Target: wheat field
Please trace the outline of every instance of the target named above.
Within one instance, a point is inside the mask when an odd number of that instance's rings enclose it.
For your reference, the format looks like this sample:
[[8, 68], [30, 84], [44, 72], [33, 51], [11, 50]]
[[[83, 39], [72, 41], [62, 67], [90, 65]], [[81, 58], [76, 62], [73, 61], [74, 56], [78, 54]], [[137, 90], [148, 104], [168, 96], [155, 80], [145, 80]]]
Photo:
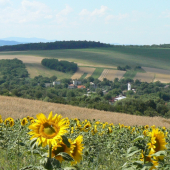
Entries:
[[139, 80], [142, 82], [149, 82], [147, 83], [153, 82], [154, 78], [155, 78], [155, 74], [152, 72], [148, 72], [144, 73], [138, 72], [134, 78], [134, 80], [138, 79]]
[[126, 72], [126, 71], [115, 70], [109, 69], [104, 69], [102, 73], [98, 79], [101, 81], [103, 81], [103, 78], [107, 78], [108, 80], [112, 81], [116, 78], [117, 78], [121, 79]]
[[79, 67], [77, 71], [75, 73], [71, 78], [74, 79], [80, 79], [83, 74], [86, 73], [87, 73], [87, 76], [84, 78], [87, 78], [91, 76], [95, 70], [95, 68], [87, 67]]
[[52, 110], [54, 114], [56, 113], [60, 114], [64, 117], [73, 118], [78, 118], [82, 120], [87, 119], [94, 119], [102, 121], [100, 122], [105, 122], [117, 124], [120, 123], [126, 125], [149, 125], [164, 126], [168, 128], [170, 127], [170, 119], [166, 119], [159, 117], [153, 117], [139, 116], [113, 112], [101, 111], [93, 109], [83, 108], [80, 107], [61, 104], [45, 102], [36, 100], [25, 99], [21, 98], [4, 96], [0, 96], [0, 114], [2, 117], [4, 119], [8, 117], [12, 117], [16, 119], [21, 118], [28, 116], [31, 116], [36, 117], [36, 114], [40, 113], [44, 113], [47, 116]]

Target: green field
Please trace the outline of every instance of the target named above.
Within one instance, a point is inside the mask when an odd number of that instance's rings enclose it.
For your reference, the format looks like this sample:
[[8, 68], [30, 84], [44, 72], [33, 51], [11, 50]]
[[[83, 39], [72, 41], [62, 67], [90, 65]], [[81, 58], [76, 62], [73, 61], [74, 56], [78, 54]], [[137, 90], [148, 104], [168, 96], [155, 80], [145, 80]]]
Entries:
[[[106, 48], [100, 48], [80, 49], [76, 49], [56, 50], [52, 50], [32, 51], [10, 52], [0, 52], [0, 56], [3, 55], [16, 55], [16, 59], [18, 54], [19, 55], [28, 55], [40, 57], [56, 58], [75, 62], [88, 65], [93, 65], [94, 67], [103, 66], [103, 68], [98, 68], [96, 70], [93, 74], [93, 75], [96, 79], [98, 76], [102, 71], [102, 69], [107, 66], [112, 67], [123, 66], [128, 65], [132, 67], [138, 66], [139, 65], [141, 66], [157, 68], [170, 70], [170, 49], [160, 48], [153, 48], [131, 47], [133, 48], [127, 47], [110, 47]], [[137, 71], [131, 71], [126, 73], [124, 77], [134, 77], [136, 73], [135, 72]], [[70, 75], [64, 75], [58, 76], [59, 77], [66, 77], [68, 78], [72, 76]], [[57, 74], [58, 75], [59, 73], [52, 73], [50, 69], [46, 72], [50, 71], [49, 75]], [[30, 66], [29, 65], [30, 69], [33, 69], [34, 65]], [[40, 73], [41, 71], [42, 67], [39, 71]], [[43, 73], [46, 75], [49, 73]]]
[[123, 66], [127, 65], [134, 66], [138, 65], [157, 68], [168, 69], [170, 70], [170, 49], [152, 48], [136, 48], [138, 47], [130, 48], [111, 47], [109, 48], [104, 48], [82, 49], [76, 49], [58, 50], [54, 50], [32, 51], [10, 52], [0, 52], [0, 55], [32, 55], [44, 57], [57, 58], [87, 64], [100, 65], [115, 66], [119, 66], [117, 65]]

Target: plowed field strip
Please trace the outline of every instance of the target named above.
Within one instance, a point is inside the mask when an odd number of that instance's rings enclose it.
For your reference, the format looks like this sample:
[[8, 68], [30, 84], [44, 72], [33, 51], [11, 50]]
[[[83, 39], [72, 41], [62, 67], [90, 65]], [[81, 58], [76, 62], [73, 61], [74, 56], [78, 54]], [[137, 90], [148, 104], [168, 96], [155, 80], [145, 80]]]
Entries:
[[79, 67], [77, 71], [71, 78], [73, 79], [77, 79], [81, 78], [81, 76], [85, 73], [87, 73], [87, 76], [84, 78], [87, 78], [91, 76], [95, 69], [96, 68], [84, 67]]
[[135, 77], [134, 80], [138, 79], [139, 80], [143, 82], [149, 82], [147, 83], [153, 82], [155, 75], [154, 73], [150, 72], [142, 73], [138, 72]]

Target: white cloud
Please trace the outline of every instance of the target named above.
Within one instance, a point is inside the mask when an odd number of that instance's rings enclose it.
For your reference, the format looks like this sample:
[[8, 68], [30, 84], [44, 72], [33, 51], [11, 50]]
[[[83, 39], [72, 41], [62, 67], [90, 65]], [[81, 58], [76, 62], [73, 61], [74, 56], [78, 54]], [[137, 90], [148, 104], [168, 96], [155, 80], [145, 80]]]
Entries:
[[61, 15], [67, 15], [73, 11], [73, 9], [68, 5], [66, 5], [65, 9], [64, 9], [58, 14]]
[[82, 16], [85, 15], [90, 15], [90, 12], [86, 9], [84, 9], [78, 14]]
[[61, 24], [62, 23], [66, 22], [67, 20], [68, 14], [70, 14], [73, 10], [69, 5], [65, 5], [67, 6], [62, 10], [56, 14], [56, 19], [57, 23]]
[[160, 16], [160, 18], [170, 18], [170, 11], [169, 10], [165, 10], [165, 12], [164, 10]]
[[84, 9], [78, 14], [81, 16], [86, 16], [84, 15], [93, 16], [101, 16], [105, 14], [108, 9], [108, 7], [107, 6], [103, 6], [103, 5], [99, 8], [101, 9], [95, 9], [95, 10], [91, 12], [86, 9]]
[[[47, 19], [51, 19], [53, 11], [46, 5], [40, 2], [36, 1], [23, 0], [18, 8], [10, 7], [5, 8], [2, 10], [0, 10], [0, 22], [3, 23], [22, 23], [31, 22], [40, 21], [45, 18]], [[1, 1], [3, 0], [0, 0]]]
[[91, 14], [92, 16], [97, 15], [104, 15], [105, 13], [108, 9], [108, 7], [106, 6], [101, 6], [101, 8], [99, 9], [95, 9]]
[[129, 17], [129, 14], [126, 13], [126, 14], [110, 15], [109, 15], [104, 19], [107, 21], [114, 20], [112, 19], [121, 20]]
[[7, 6], [11, 5], [11, 1], [9, 0], [0, 0], [0, 8], [3, 8]]

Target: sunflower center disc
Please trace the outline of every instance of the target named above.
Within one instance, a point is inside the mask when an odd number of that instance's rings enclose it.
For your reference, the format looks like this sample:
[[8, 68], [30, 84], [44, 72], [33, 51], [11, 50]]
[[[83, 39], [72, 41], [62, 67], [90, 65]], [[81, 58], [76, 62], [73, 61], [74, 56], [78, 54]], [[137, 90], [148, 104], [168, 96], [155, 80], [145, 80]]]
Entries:
[[44, 133], [48, 135], [51, 135], [55, 133], [56, 132], [54, 128], [52, 127], [54, 126], [52, 126], [47, 123], [45, 123], [44, 126]]

